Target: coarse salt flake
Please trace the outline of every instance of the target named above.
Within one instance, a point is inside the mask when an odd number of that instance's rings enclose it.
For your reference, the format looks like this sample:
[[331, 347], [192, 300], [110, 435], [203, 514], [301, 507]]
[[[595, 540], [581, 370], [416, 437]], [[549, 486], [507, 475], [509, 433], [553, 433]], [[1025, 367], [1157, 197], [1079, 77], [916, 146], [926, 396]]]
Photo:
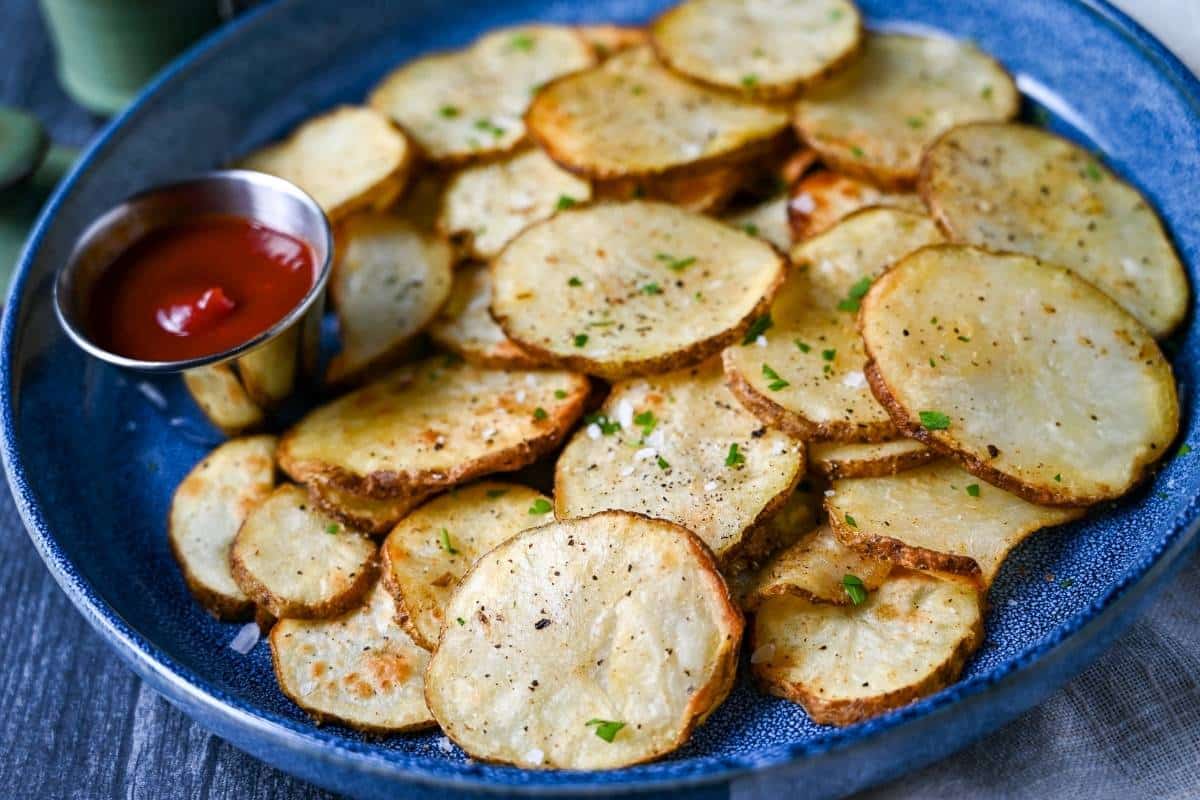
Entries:
[[810, 214], [815, 211], [816, 205], [813, 197], [806, 191], [795, 196], [790, 202], [791, 209], [803, 214]]
[[635, 452], [634, 457], [635, 462], [653, 458], [658, 454], [654, 447], [645, 447]]
[[842, 384], [850, 388], [857, 389], [864, 387], [867, 382], [864, 373], [860, 371], [850, 371], [843, 377]]
[[756, 346], [761, 347], [767, 347], [768, 342], [765, 336], [761, 334], [756, 337], [755, 342]]
[[602, 432], [598, 424], [592, 423], [586, 427], [586, 433], [589, 438], [593, 440], [597, 440], [602, 436]]
[[622, 428], [628, 428], [633, 425], [634, 409], [632, 404], [627, 399], [622, 399], [618, 404], [616, 409], [617, 419]]
[[633, 466], [628, 466], [623, 468], [620, 473], [622, 477], [627, 477], [631, 475], [634, 471]]
[[703, 488], [705, 492], [711, 492], [715, 490], [718, 486], [718, 482], [714, 480], [710, 480], [704, 484]]
[[541, 764], [544, 758], [544, 752], [538, 748], [534, 748], [525, 754], [525, 759], [530, 763]]

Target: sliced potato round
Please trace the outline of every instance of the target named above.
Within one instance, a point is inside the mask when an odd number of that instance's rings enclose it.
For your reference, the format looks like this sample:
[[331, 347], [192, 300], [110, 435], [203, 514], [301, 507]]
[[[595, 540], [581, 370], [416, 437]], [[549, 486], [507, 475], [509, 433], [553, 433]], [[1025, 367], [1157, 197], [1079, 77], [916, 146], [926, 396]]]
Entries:
[[788, 215], [788, 195], [781, 193], [753, 206], [727, 214], [723, 218], [725, 222], [750, 234], [763, 239], [785, 253], [791, 246], [791, 234]]
[[951, 130], [931, 147], [923, 163], [920, 189], [932, 212], [951, 239], [992, 249], [1023, 252], [1069, 268], [1107, 293], [1157, 337], [1164, 337], [1180, 324], [1187, 311], [1189, 291], [1184, 268], [1157, 214], [1140, 192], [1112, 173], [1089, 151], [1051, 133], [1033, 127], [1014, 124], [980, 123]]
[[1120, 496], [1144, 476], [1149, 466], [1164, 454], [1179, 429], [1179, 405], [1171, 369], [1150, 334], [1106, 295], [1072, 273], [1026, 256], [994, 254], [967, 246], [945, 245], [927, 248], [908, 256], [875, 282], [863, 301], [860, 322], [870, 362], [866, 372], [873, 391], [904, 433], [956, 458], [967, 470], [1032, 502], [1055, 505], [1085, 505]]
[[622, 512], [608, 512], [587, 518], [554, 523], [519, 534], [485, 555], [464, 578], [445, 610], [448, 621], [426, 673], [426, 700], [443, 731], [472, 757], [530, 768], [609, 769], [649, 760], [680, 747], [694, 728], [725, 698], [733, 681], [743, 623], [707, 548], [693, 534], [672, 524]]
[[771, 246], [711, 219], [659, 203], [635, 202], [600, 205], [564, 212], [521, 233], [492, 264], [493, 288], [492, 313], [507, 335], [526, 351], [558, 364], [608, 378], [659, 372], [700, 362], [743, 335], [756, 316], [763, 312], [783, 277], [784, 261]]
[[916, 182], [922, 151], [942, 133], [955, 125], [974, 121], [1012, 119], [1019, 109], [1020, 96], [1014, 82], [999, 64], [968, 41], [894, 34], [869, 34], [862, 56], [837, 76], [806, 94], [797, 104], [795, 122], [798, 133], [820, 155], [823, 162], [837, 171], [893, 188], [910, 187]]
[[557, 446], [581, 414], [590, 389], [586, 376], [560, 371], [506, 371], [483, 368], [440, 356], [397, 370], [382, 379], [312, 411], [282, 437], [278, 455], [280, 466], [298, 482], [320, 479], [351, 494], [378, 499], [416, 496], [449, 487], [488, 473], [517, 470]]
[[688, 0], [667, 11], [651, 25], [650, 32], [658, 56], [669, 68], [704, 83], [762, 98], [785, 98], [835, 71], [855, 56], [864, 36], [861, 16], [852, 2], [844, 0]]
[[596, 179], [652, 176], [675, 170], [750, 158], [772, 148], [787, 128], [787, 114], [777, 109], [751, 103], [689, 82], [661, 66], [647, 46], [622, 51], [595, 68], [556, 80], [538, 93], [525, 116], [530, 134], [556, 162], [575, 173]]
[[438, 222], [439, 231], [462, 244], [470, 256], [483, 260], [494, 258], [512, 238], [532, 223], [548, 218], [558, 211], [591, 199], [591, 184], [561, 169], [539, 149], [530, 149], [508, 158], [466, 168], [456, 174], [448, 184]]
[[[749, 530], [733, 554], [733, 559], [725, 558], [720, 566], [726, 578], [745, 572], [755, 573], [767, 559], [796, 542], [816, 527], [823, 512], [821, 499], [805, 481], [801, 481], [783, 504], [767, 518]], [[737, 596], [742, 598], [743, 592], [738, 592]]]
[[378, 572], [375, 544], [368, 538], [339, 524], [316, 508], [302, 487], [283, 484], [250, 512], [239, 530], [230, 550], [230, 564], [235, 581], [247, 595], [277, 618], [322, 618], [335, 616], [359, 604], [372, 585]]
[[926, 209], [919, 195], [908, 191], [889, 192], [865, 181], [828, 170], [816, 170], [793, 184], [787, 207], [787, 215], [793, 237], [798, 241], [811, 238], [827, 230], [852, 213], [860, 209], [876, 206], [895, 208], [924, 215]]
[[271, 630], [270, 641], [275, 674], [282, 692], [319, 722], [338, 722], [363, 731], [382, 733], [410, 731], [435, 725], [424, 701], [423, 676], [429, 657], [395, 622], [393, 600], [378, 583], [363, 605], [333, 620], [282, 620]]
[[894, 260], [927, 243], [941, 240], [935, 225], [926, 217], [893, 209], [878, 208], [859, 211], [823, 235], [797, 246], [791, 257], [796, 266], [771, 306], [772, 325], [757, 342], [728, 348], [723, 357], [731, 388], [740, 401], [763, 421], [798, 438], [852, 442], [887, 441], [898, 434], [886, 410], [873, 398], [863, 372], [866, 357], [855, 325], [858, 302], [870, 280]]
[[492, 279], [490, 270], [486, 264], [472, 264], [460, 268], [456, 271], [450, 297], [428, 330], [430, 337], [439, 345], [472, 363], [487, 367], [526, 369], [539, 367], [540, 361], [510, 340], [492, 317], [489, 310], [492, 297]]
[[299, 355], [301, 351], [300, 340], [301, 326], [297, 325], [281, 333], [274, 339], [237, 359], [237, 370], [246, 393], [255, 404], [262, 408], [275, 408], [290, 396], [294, 387]]
[[902, 438], [878, 443], [815, 442], [810, 444], [808, 454], [811, 469], [828, 479], [888, 476], [923, 465], [934, 459], [936, 455], [932, 449], [913, 439]]
[[272, 174], [292, 182], [309, 194], [332, 220], [339, 220], [356, 211], [390, 204], [404, 187], [414, 159], [413, 149], [405, 135], [389, 122], [387, 117], [370, 108], [342, 107], [304, 122], [284, 141], [256, 151], [241, 161], [240, 167]]
[[816, 723], [838, 725], [849, 725], [911, 703], [952, 683], [983, 638], [981, 601], [977, 591], [963, 584], [914, 573], [896, 571], [860, 605], [838, 606], [787, 595], [766, 599], [756, 614], [753, 636], [752, 670], [769, 692], [801, 704]]
[[643, 28], [606, 24], [579, 25], [576, 29], [592, 48], [597, 58], [603, 60], [617, 53], [628, 49], [646, 44], [647, 40], [647, 33]]
[[593, 182], [596, 199], [624, 201], [639, 199], [659, 200], [695, 213], [713, 213], [720, 209], [749, 179], [753, 171], [752, 164], [735, 163], [718, 165], [659, 176], [620, 178]]
[[269, 495], [274, 485], [276, 437], [255, 436], [228, 441], [215, 449], [196, 465], [176, 488], [171, 503], [168, 522], [168, 537], [174, 557], [179, 564], [188, 587], [200, 604], [220, 619], [244, 619], [252, 615], [253, 603], [236, 583], [230, 569], [229, 551], [238, 529], [251, 509]]
[[441, 495], [407, 516], [393, 529], [382, 546], [383, 581], [396, 600], [398, 619], [417, 643], [430, 650], [435, 648], [444, 620], [444, 609], [462, 577], [481, 556], [521, 531], [552, 519], [550, 500], [536, 490], [515, 483], [481, 482]]
[[321, 511], [343, 524], [356, 530], [375, 535], [385, 534], [407, 514], [425, 500], [428, 495], [411, 495], [382, 499], [365, 497], [348, 492], [319, 477], [314, 477], [307, 485], [309, 496]]
[[616, 383], [600, 413], [576, 434], [557, 460], [555, 484], [555, 511], [559, 518], [581, 517], [606, 509], [621, 509], [671, 521], [693, 531], [726, 563], [736, 556], [751, 531], [785, 504], [804, 471], [804, 445], [779, 432], [766, 430], [735, 401], [723, 382], [718, 365], [711, 362], [703, 366], [649, 378]]
[[343, 348], [330, 364], [328, 378], [335, 383], [353, 378], [395, 358], [436, 315], [449, 296], [453, 279], [453, 251], [444, 241], [422, 233], [413, 225], [392, 214], [357, 215], [343, 225], [339, 242], [341, 252], [330, 285], [330, 292], [337, 311]]
[[441, 164], [454, 164], [507, 152], [515, 148], [525, 137], [524, 114], [538, 88], [557, 77], [589, 67], [596, 62], [592, 49], [583, 37], [570, 28], [548, 25], [530, 25], [496, 30], [481, 37], [465, 49], [426, 56], [403, 65], [386, 77], [372, 92], [369, 105], [392, 117], [420, 146], [428, 158]]
[[967, 576], [984, 588], [989, 587], [1008, 552], [1025, 538], [1043, 528], [1063, 524], [1082, 516], [1082, 509], [1039, 506], [974, 478], [951, 461], [944, 459], [893, 476], [835, 481], [825, 501], [832, 527], [843, 542], [862, 553], [905, 567]]
[[230, 437], [259, 427], [265, 420], [264, 411], [249, 395], [229, 363], [219, 363], [184, 371], [183, 376], [185, 387], [204, 414], [213, 424]]
[[892, 568], [891, 563], [864, 555], [840, 542], [827, 522], [823, 523], [770, 560], [758, 574], [755, 584], [745, 597], [743, 606], [751, 610], [758, 608], [768, 598], [784, 595], [790, 595], [814, 601], [845, 605], [853, 602], [847, 584], [847, 575], [857, 579], [855, 585], [870, 593], [883, 584]]

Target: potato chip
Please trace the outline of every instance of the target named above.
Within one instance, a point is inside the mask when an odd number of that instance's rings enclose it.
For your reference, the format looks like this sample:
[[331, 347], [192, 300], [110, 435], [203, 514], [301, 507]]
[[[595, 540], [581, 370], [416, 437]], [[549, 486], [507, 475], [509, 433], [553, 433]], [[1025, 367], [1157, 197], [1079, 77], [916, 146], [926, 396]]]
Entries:
[[867, 36], [862, 56], [834, 78], [814, 88], [796, 104], [795, 128], [806, 143], [819, 153], [823, 162], [837, 171], [895, 189], [912, 187], [916, 181], [923, 149], [950, 127], [972, 121], [1012, 119], [1019, 109], [1020, 96], [1012, 79], [997, 62], [967, 41], [893, 34], [872, 34]]
[[1165, 337], [1181, 323], [1189, 305], [1188, 283], [1181, 261], [1154, 210], [1138, 190], [1117, 177], [1090, 152], [1051, 133], [1028, 126], [1012, 124], [976, 124], [955, 129], [938, 140], [924, 160], [920, 189], [932, 212], [952, 240], [997, 250], [1022, 252], [1068, 268], [1106, 292], [1157, 337]]
[[712, 167], [659, 176], [619, 178], [593, 182], [596, 199], [624, 201], [644, 199], [659, 200], [695, 213], [712, 213], [720, 209], [741, 188], [750, 180], [753, 165], [739, 163], [731, 165], [721, 164]]
[[[821, 498], [806, 481], [802, 481], [779, 508], [748, 531], [730, 558], [726, 558], [721, 565], [722, 572], [728, 580], [743, 573], [756, 573], [765, 561], [795, 543], [814, 529], [823, 515]], [[735, 596], [742, 597], [742, 592], [737, 592]]]
[[828, 479], [888, 476], [923, 465], [934, 459], [937, 455], [929, 447], [913, 439], [902, 438], [883, 442], [870, 443], [816, 442], [810, 444], [808, 454], [811, 469]]
[[462, 577], [479, 558], [498, 545], [525, 529], [553, 520], [551, 501], [538, 491], [516, 484], [489, 481], [470, 485], [439, 496], [404, 518], [392, 531], [382, 546], [383, 580], [396, 601], [399, 620], [416, 642], [427, 649], [434, 649], [444, 622], [444, 609]]
[[187, 370], [183, 374], [184, 384], [192, 397], [206, 417], [226, 435], [233, 436], [259, 427], [265, 419], [264, 410], [252, 400], [229, 363], [219, 363]]
[[1072, 273], [1026, 256], [995, 254], [967, 246], [945, 245], [924, 249], [905, 258], [875, 282], [863, 300], [860, 322], [870, 363], [865, 371], [873, 391], [903, 432], [958, 460], [969, 472], [1034, 502], [1053, 505], [1086, 505], [1119, 496], [1144, 477], [1150, 465], [1164, 454], [1179, 429], [1179, 406], [1171, 369], [1150, 334], [1107, 296]]
[[430, 337], [439, 345], [472, 363], [487, 367], [526, 369], [539, 367], [540, 361], [510, 340], [491, 316], [492, 280], [489, 268], [484, 264], [471, 264], [456, 270], [451, 296], [428, 330]]
[[297, 324], [281, 333], [263, 345], [237, 359], [237, 370], [246, 393], [255, 404], [262, 408], [274, 408], [288, 398], [294, 388], [300, 350], [301, 325]]
[[387, 534], [397, 522], [426, 499], [428, 495], [420, 494], [381, 499], [360, 496], [344, 490], [320, 477], [314, 477], [307, 485], [309, 496], [320, 510], [339, 522], [361, 532], [377, 535]]
[[235, 582], [229, 566], [229, 550], [239, 527], [251, 509], [269, 495], [274, 485], [276, 437], [255, 436], [229, 441], [218, 447], [196, 465], [176, 488], [172, 499], [168, 523], [168, 537], [174, 557], [179, 564], [189, 589], [200, 604], [220, 619], [244, 619], [252, 615], [253, 603]]
[[840, 542], [826, 522], [820, 525], [769, 561], [758, 574], [754, 586], [746, 595], [744, 607], [754, 610], [770, 597], [789, 595], [815, 601], [844, 605], [853, 603], [851, 593], [856, 586], [867, 592], [874, 591], [882, 585], [893, 567], [890, 563], [863, 555]]
[[741, 337], [766, 307], [783, 277], [784, 261], [769, 245], [710, 219], [660, 203], [635, 202], [599, 205], [565, 212], [526, 230], [511, 243], [492, 265], [493, 288], [492, 313], [507, 335], [523, 349], [559, 365], [610, 378], [658, 372], [700, 362]]
[[619, 52], [646, 44], [647, 40], [647, 33], [643, 28], [606, 24], [590, 24], [576, 27], [578, 32], [592, 48], [597, 58], [602, 61]]
[[530, 768], [609, 769], [646, 761], [676, 749], [686, 741], [694, 727], [725, 698], [733, 681], [743, 623], [706, 547], [691, 533], [670, 523], [621, 512], [607, 512], [588, 518], [554, 523], [519, 534], [482, 557], [462, 581], [445, 610], [447, 623], [426, 674], [426, 700], [443, 731], [472, 757]]
[[828, 170], [816, 170], [793, 184], [787, 206], [787, 214], [792, 234], [797, 242], [819, 235], [855, 211], [876, 206], [895, 208], [919, 214], [925, 214], [925, 207], [919, 195], [909, 191], [890, 192], [879, 188], [868, 182]]

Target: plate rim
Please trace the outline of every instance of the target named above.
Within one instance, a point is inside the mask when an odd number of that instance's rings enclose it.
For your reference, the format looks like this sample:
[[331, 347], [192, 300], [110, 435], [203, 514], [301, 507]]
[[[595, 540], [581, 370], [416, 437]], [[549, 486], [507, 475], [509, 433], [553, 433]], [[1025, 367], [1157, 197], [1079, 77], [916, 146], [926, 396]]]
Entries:
[[[97, 134], [43, 207], [17, 261], [0, 325], [0, 459], [20, 517], [42, 561], [74, 606], [132, 670], [208, 730], [212, 721], [196, 719], [201, 712], [296, 754], [360, 774], [432, 787], [476, 791], [515, 791], [528, 794], [582, 794], [675, 789], [725, 783], [743, 776], [782, 770], [801, 759], [850, 747], [985, 693], [1003, 680], [1029, 674], [1036, 666], [1082, 638], [1087, 628], [1137, 590], [1150, 595], [1200, 542], [1200, 495], [1192, 497], [1163, 530], [1163, 534], [1125, 574], [1092, 602], [1060, 623], [1052, 632], [988, 671], [884, 716], [805, 741], [778, 745], [763, 752], [722, 756], [719, 763], [695, 774], [588, 781], [603, 772], [559, 771], [560, 780], [511, 784], [480, 773], [466, 764], [456, 764], [449, 773], [430, 768], [420, 755], [384, 760], [370, 743], [352, 743], [265, 712], [209, 684], [130, 626], [100, 596], [57, 543], [30, 483], [19, 453], [14, 374], [19, 328], [30, 307], [27, 285], [32, 264], [60, 207], [105, 147], [144, 106], [177, 77], [212, 52], [290, 1], [266, 0], [200, 40], [160, 72], [127, 107]], [[1154, 36], [1107, 0], [1052, 0], [1078, 6], [1130, 41], [1189, 102], [1200, 119], [1200, 79]], [[1144, 583], [1155, 570], [1157, 583]]]

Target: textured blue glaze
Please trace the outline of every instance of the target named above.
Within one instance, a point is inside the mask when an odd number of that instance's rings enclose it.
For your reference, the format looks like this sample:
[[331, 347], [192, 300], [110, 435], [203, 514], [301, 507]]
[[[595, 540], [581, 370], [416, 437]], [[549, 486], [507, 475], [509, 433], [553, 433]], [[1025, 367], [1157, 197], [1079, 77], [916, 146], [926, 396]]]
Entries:
[[[164, 522], [171, 489], [219, 436], [198, 416], [176, 379], [128, 377], [84, 357], [57, 329], [50, 310], [49, 278], [86, 222], [123, 196], [153, 183], [223, 163], [323, 107], [358, 99], [388, 68], [423, 51], [461, 44], [487, 28], [524, 19], [644, 21], [665, 4], [660, 0], [618, 0], [580, 4], [341, 0], [335, 13], [318, 0], [270, 4], [206, 41], [167, 72], [87, 153], [43, 214], [19, 269], [3, 324], [0, 407], [5, 468], [34, 543], [66, 593], [139, 674], [207, 727], [261, 758], [323, 785], [360, 796], [447, 797], [446, 787], [609, 794], [633, 788], [663, 790], [710, 784], [701, 796], [723, 797], [734, 778], [769, 792], [802, 788], [813, 798], [845, 792], [945, 754], [1034, 704], [1106, 646], [1152, 587], [1166, 579], [1194, 543], [1200, 478], [1200, 440], [1195, 390], [1200, 338], [1190, 322], [1169, 346], [1180, 383], [1185, 439], [1198, 449], [1190, 456], [1170, 460], [1148, 486], [1111, 508], [1099, 509], [1082, 522], [1036, 537], [1015, 552], [992, 590], [987, 640], [958, 684], [915, 705], [843, 731], [813, 724], [797, 706], [757, 693], [744, 681], [683, 750], [664, 761], [609, 773], [536, 773], [472, 763], [433, 734], [371, 740], [336, 726], [317, 728], [276, 689], [265, 644], [243, 657], [226, 647], [237, 628], [210, 620], [191, 600], [166, 545]], [[1200, 252], [1200, 217], [1194, 213], [1200, 181], [1200, 85], [1148, 36], [1103, 3], [1066, 0], [863, 0], [872, 25], [936, 30], [975, 39], [1014, 72], [1030, 99], [1051, 112], [1051, 127], [1102, 151], [1110, 164], [1142, 188], [1166, 219], [1196, 283]]]

